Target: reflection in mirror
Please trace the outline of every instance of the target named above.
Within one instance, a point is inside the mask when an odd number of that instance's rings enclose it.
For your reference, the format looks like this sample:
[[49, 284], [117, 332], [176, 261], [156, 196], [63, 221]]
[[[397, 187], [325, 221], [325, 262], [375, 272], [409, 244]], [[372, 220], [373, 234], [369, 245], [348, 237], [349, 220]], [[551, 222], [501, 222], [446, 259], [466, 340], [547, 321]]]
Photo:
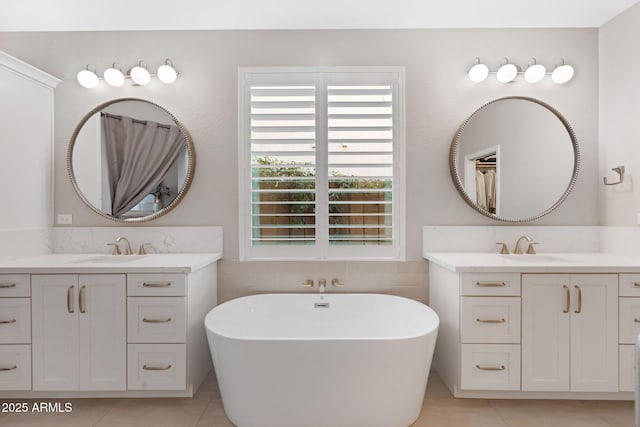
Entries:
[[482, 214], [500, 220], [518, 222], [534, 220], [552, 211], [567, 197], [576, 180], [579, 164], [579, 152], [576, 138], [568, 122], [554, 109], [545, 103], [531, 98], [510, 97], [496, 100], [485, 105], [472, 114], [460, 128], [452, 144], [450, 154], [450, 165], [453, 181], [465, 201]]
[[148, 101], [128, 98], [112, 101], [97, 107], [84, 117], [74, 132], [69, 146], [67, 162], [72, 183], [83, 201], [93, 210], [101, 215], [117, 221], [146, 221], [165, 214], [179, 202], [189, 187], [193, 175], [195, 163], [193, 145], [186, 129], [165, 109]]

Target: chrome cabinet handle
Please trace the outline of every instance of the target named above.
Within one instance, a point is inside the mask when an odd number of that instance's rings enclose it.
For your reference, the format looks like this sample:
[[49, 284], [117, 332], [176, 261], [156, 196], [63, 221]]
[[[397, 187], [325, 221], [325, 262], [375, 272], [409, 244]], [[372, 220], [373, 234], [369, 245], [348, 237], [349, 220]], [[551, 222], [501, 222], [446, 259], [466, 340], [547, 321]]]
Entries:
[[74, 287], [73, 285], [68, 288], [67, 295], [67, 305], [68, 313], [74, 313], [75, 311], [73, 303], [73, 293]]
[[486, 287], [503, 287], [507, 286], [507, 283], [505, 282], [486, 282], [476, 281], [475, 285], [477, 286]]
[[143, 365], [142, 369], [145, 370], [156, 371], [167, 370], [171, 368], [172, 367], [169, 363], [169, 365], [162, 367], [157, 367], [145, 365]]
[[167, 323], [171, 321], [172, 320], [171, 318], [163, 319], [151, 319], [143, 318], [142, 321], [146, 323]]
[[80, 313], [86, 313], [85, 307], [86, 291], [86, 286], [84, 285], [80, 287], [79, 298], [79, 303]]
[[563, 285], [563, 289], [564, 288], [566, 293], [565, 296], [565, 308], [563, 311], [563, 313], [569, 313], [570, 307], [570, 291], [568, 286], [567, 285]]
[[0, 371], [9, 371], [17, 369], [17, 367], [18, 366], [14, 365], [11, 367], [6, 367], [0, 368]]
[[13, 319], [9, 320], [0, 320], [0, 324], [9, 324], [16, 323], [16, 319]]
[[479, 365], [476, 365], [476, 368], [480, 370], [491, 371], [501, 371], [506, 370], [506, 367], [503, 365], [498, 366], [500, 367], [483, 367]]
[[482, 323], [504, 323], [507, 321], [503, 318], [499, 319], [482, 319], [476, 318], [476, 321]]
[[4, 289], [9, 288], [15, 288], [17, 286], [16, 283], [0, 283], [0, 288]]
[[577, 292], [578, 298], [578, 305], [574, 313], [579, 314], [581, 313], [582, 307], [582, 294], [581, 289], [579, 286], [575, 285], [575, 289], [577, 289], [578, 293]]
[[171, 286], [171, 282], [145, 282], [141, 285], [144, 287], [158, 288], [163, 287], [169, 287]]

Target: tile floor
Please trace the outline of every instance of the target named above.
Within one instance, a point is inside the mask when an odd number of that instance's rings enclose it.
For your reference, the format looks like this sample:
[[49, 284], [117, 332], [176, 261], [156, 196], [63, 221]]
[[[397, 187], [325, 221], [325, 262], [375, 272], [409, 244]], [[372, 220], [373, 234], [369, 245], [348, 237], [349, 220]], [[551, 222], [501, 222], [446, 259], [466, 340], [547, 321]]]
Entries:
[[[430, 379], [424, 404], [420, 416], [411, 427], [629, 427], [633, 427], [633, 402], [534, 400], [506, 400], [454, 399], [439, 378], [434, 375]], [[72, 399], [73, 411], [65, 414], [12, 414], [0, 413], [0, 427], [35, 426], [88, 427], [92, 426], [143, 427], [162, 427], [166, 426], [187, 427], [201, 426], [216, 427], [234, 427], [225, 416], [215, 378], [210, 375], [194, 398], [156, 399]]]

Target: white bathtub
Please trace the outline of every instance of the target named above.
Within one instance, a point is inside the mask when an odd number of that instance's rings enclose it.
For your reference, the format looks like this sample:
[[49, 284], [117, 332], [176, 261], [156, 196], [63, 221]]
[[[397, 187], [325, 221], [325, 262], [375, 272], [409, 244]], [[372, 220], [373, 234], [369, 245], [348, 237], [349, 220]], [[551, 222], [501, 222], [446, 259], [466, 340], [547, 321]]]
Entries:
[[239, 298], [217, 306], [204, 319], [225, 412], [231, 421], [241, 427], [344, 427], [348, 426], [379, 427], [407, 427], [420, 415], [439, 323], [438, 315], [426, 305], [402, 297], [374, 294], [267, 294]]

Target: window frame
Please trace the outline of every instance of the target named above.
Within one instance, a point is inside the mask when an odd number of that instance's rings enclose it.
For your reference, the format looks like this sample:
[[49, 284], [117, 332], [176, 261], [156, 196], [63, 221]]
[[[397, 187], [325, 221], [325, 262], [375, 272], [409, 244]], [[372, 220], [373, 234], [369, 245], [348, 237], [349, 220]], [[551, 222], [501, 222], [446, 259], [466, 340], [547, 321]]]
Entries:
[[[405, 169], [405, 69], [401, 66], [358, 66], [355, 67], [238, 67], [238, 199], [239, 215], [238, 219], [239, 251], [239, 260], [405, 260], [405, 190], [406, 186]], [[328, 209], [327, 191], [327, 148], [327, 85], [321, 86], [325, 81], [326, 75], [332, 73], [353, 74], [368, 73], [389, 73], [391, 77], [393, 113], [392, 117], [393, 145], [392, 229], [392, 245], [338, 245], [318, 244], [318, 241], [328, 242], [328, 225], [321, 222], [327, 216], [319, 213], [322, 209]], [[252, 245], [251, 235], [252, 217], [251, 192], [251, 107], [250, 92], [252, 75], [271, 75], [274, 79], [278, 79], [298, 72], [306, 82], [311, 76], [316, 87], [321, 89], [316, 98], [316, 143], [318, 147], [316, 154], [316, 245]]]

